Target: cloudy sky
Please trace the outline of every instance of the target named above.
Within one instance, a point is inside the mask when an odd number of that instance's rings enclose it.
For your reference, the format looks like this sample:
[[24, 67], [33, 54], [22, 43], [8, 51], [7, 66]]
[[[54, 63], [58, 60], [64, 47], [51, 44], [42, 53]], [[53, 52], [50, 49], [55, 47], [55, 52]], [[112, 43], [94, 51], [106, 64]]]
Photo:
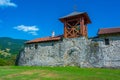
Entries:
[[63, 24], [58, 20], [59, 18], [68, 14], [74, 11], [74, 6], [77, 6], [77, 11], [82, 12], [87, 12], [92, 22], [92, 24], [89, 24], [88, 27], [88, 33], [89, 37], [96, 36], [97, 32], [99, 28], [118, 27], [120, 27], [120, 0], [0, 0], [0, 37], [10, 37], [20, 39], [25, 39], [29, 40], [31, 39], [49, 36], [51, 36], [51, 32], [54, 31], [55, 31], [55, 35], [58, 35], [63, 34]]

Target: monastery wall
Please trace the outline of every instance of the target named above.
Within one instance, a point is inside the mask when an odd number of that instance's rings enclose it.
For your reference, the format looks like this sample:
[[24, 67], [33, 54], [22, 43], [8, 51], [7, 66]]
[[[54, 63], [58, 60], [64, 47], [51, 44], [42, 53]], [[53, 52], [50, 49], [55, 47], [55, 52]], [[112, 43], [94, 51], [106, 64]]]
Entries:
[[74, 66], [74, 65], [78, 66], [82, 66], [84, 61], [86, 60], [85, 58], [87, 57], [85, 57], [87, 54], [87, 46], [86, 48], [87, 43], [87, 39], [83, 37], [79, 38], [65, 39], [64, 39], [61, 41], [52, 42], [48, 42], [38, 43], [38, 47], [39, 48], [35, 49], [35, 44], [28, 44], [25, 48], [20, 54], [19, 56], [18, 65], [28, 65], [33, 66], [31, 65], [46, 66]]
[[84, 37], [81, 37], [77, 38], [73, 38], [67, 39], [67, 38], [60, 41], [50, 42], [48, 42], [38, 43], [38, 46], [36, 50], [35, 48], [35, 44], [28, 44], [23, 51], [19, 54], [18, 61], [18, 65], [27, 66], [25, 65], [32, 66], [72, 66], [89, 67], [115, 67], [120, 68], [120, 38], [118, 37], [109, 37], [110, 41], [110, 43], [109, 45], [105, 45], [104, 38], [100, 38], [90, 39], [89, 40]]
[[[109, 45], [105, 45], [105, 38], [103, 38], [93, 39], [92, 43], [96, 44], [97, 43], [99, 44], [97, 45], [96, 46], [96, 49], [94, 49], [95, 47], [93, 47], [94, 50], [97, 50], [95, 51], [97, 52], [93, 51], [89, 54], [94, 54], [95, 52], [96, 55], [94, 55], [94, 59], [95, 57], [96, 56], [96, 60], [94, 61], [98, 61], [97, 60], [99, 61], [93, 64], [94, 63], [92, 63], [94, 66], [101, 67], [99, 66], [104, 67], [117, 67], [115, 68], [119, 67], [120, 69], [120, 37], [118, 36], [116, 37], [107, 37], [109, 40]], [[91, 56], [88, 57], [93, 58]], [[98, 62], [98, 65], [95, 64], [97, 64]], [[89, 51], [91, 51], [90, 49]]]

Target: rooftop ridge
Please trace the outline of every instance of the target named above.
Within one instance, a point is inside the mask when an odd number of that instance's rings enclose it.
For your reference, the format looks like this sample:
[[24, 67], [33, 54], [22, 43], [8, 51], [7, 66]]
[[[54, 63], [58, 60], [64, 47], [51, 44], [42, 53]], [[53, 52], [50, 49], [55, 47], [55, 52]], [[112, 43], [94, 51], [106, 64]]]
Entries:
[[120, 27], [111, 27], [107, 28], [98, 28], [101, 29], [109, 29], [120, 28]]
[[116, 33], [120, 33], [120, 27], [116, 28], [103, 28], [99, 29], [98, 34], [111, 34]]
[[59, 18], [62, 19], [60, 18], [65, 18], [77, 15], [82, 14], [87, 12], [81, 12], [75, 11], [65, 16]]
[[54, 41], [59, 41], [62, 37], [62, 35], [58, 35], [60, 36], [50, 37], [52, 36], [41, 38], [36, 38], [36, 39], [25, 42], [26, 44], [35, 43], [41, 42]]

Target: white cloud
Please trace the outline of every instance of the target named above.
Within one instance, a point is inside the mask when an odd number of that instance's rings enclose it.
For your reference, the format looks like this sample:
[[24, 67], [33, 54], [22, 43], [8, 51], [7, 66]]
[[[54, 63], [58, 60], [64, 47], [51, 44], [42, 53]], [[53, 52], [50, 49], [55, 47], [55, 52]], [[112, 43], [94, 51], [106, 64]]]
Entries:
[[16, 29], [20, 31], [26, 32], [33, 35], [38, 35], [37, 32], [38, 30], [39, 32], [39, 28], [36, 27], [38, 26], [29, 26], [21, 25], [13, 28]]
[[10, 1], [12, 0], [0, 0], [0, 7], [9, 7], [7, 6], [12, 7], [16, 7], [18, 6], [14, 3]]

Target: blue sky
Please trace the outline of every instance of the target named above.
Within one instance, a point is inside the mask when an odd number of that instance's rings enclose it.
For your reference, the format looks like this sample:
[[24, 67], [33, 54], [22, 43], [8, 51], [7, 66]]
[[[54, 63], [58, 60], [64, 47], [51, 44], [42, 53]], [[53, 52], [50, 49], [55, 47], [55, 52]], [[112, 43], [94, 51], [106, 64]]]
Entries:
[[24, 39], [31, 40], [31, 39], [43, 37], [50, 36], [52, 31], [55, 31], [55, 34], [58, 35], [63, 34], [63, 24], [58, 20], [59, 18], [68, 14], [74, 11], [74, 5], [78, 6], [77, 7], [77, 11], [82, 12], [87, 12], [92, 22], [92, 23], [88, 25], [88, 33], [89, 37], [96, 36], [99, 28], [120, 27], [120, 0], [0, 0], [0, 37], [10, 37], [18, 39]]

